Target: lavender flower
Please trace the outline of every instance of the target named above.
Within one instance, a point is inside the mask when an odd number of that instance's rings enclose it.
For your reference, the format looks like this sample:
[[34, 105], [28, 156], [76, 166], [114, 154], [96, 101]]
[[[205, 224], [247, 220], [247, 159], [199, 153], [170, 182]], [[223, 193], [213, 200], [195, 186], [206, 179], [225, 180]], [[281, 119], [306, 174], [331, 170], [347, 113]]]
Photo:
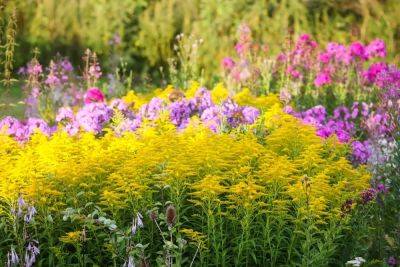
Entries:
[[351, 53], [348, 53], [347, 49], [344, 45], [332, 42], [330, 44], [329, 42], [326, 48], [327, 53], [331, 55], [336, 61], [342, 63], [346, 65], [350, 64], [352, 58], [350, 54]]
[[213, 104], [211, 97], [211, 93], [205, 88], [199, 88], [195, 94], [194, 99], [193, 97], [190, 101], [190, 107], [192, 111], [194, 111], [198, 112], [200, 116], [204, 111], [206, 109], [214, 105]]
[[38, 130], [42, 133], [48, 136], [49, 136], [52, 134], [52, 130], [49, 126], [44, 120], [36, 118], [29, 118], [26, 123], [26, 127], [28, 132], [28, 137], [32, 134], [36, 132]]
[[138, 211], [136, 218], [137, 224], [139, 228], [143, 228], [144, 226], [142, 219], [143, 219], [143, 217]]
[[86, 131], [96, 133], [100, 133], [105, 125], [105, 124], [109, 122], [113, 114], [113, 110], [103, 103], [91, 103], [84, 106], [77, 114], [76, 119], [79, 125]]
[[243, 119], [244, 119], [244, 123], [249, 124], [253, 124], [256, 120], [258, 117], [260, 113], [258, 109], [256, 108], [247, 106], [242, 109]]
[[19, 196], [17, 203], [18, 209], [18, 214], [17, 212], [18, 217], [21, 217], [23, 213], [24, 207], [25, 209], [26, 204], [23, 198], [21, 197], [23, 196]]
[[368, 141], [355, 141], [350, 145], [352, 145], [353, 155], [354, 161], [362, 164], [368, 163], [367, 162], [371, 155], [371, 150]]
[[45, 81], [46, 84], [52, 87], [54, 87], [60, 85], [61, 82], [59, 78], [55, 75], [53, 74], [55, 73], [50, 73], [47, 77]]
[[202, 122], [214, 132], [217, 132], [220, 127], [221, 126], [223, 117], [221, 111], [220, 107], [216, 106], [213, 106], [208, 108], [202, 113], [201, 118]]
[[389, 190], [384, 183], [379, 183], [376, 187], [377, 191], [380, 193], [386, 194], [390, 191]]
[[37, 212], [34, 206], [29, 206], [27, 210], [27, 212], [24, 218], [24, 219], [26, 223], [30, 223], [31, 221], [34, 217]]
[[90, 76], [95, 78], [98, 79], [100, 78], [102, 74], [100, 65], [96, 62], [92, 64], [89, 68], [88, 73]]
[[123, 132], [130, 132], [134, 131], [140, 127], [142, 122], [142, 120], [140, 116], [138, 116], [134, 118], [136, 119], [127, 119], [122, 122], [120, 126], [120, 131]]
[[395, 257], [394, 256], [390, 256], [387, 261], [388, 265], [391, 266], [395, 266], [397, 265], [397, 261]]
[[19, 129], [23, 127], [23, 124], [17, 119], [13, 117], [9, 116], [7, 116], [0, 121], [0, 130], [2, 131], [6, 131], [8, 135], [12, 135], [10, 136], [16, 135]]
[[184, 100], [174, 102], [170, 104], [168, 108], [170, 113], [170, 121], [180, 129], [186, 127], [189, 122], [189, 120], [191, 113], [190, 102], [186, 101], [188, 100], [182, 99]]
[[19, 263], [19, 258], [14, 248], [10, 248], [12, 249], [7, 253], [7, 267], [17, 266]]
[[28, 75], [32, 75], [35, 76], [40, 75], [43, 71], [42, 65], [41, 65], [35, 60], [31, 62], [27, 65], [26, 71]]
[[123, 267], [135, 267], [135, 263], [133, 257], [130, 255], [127, 262], [124, 263]]
[[161, 112], [164, 108], [164, 103], [162, 99], [158, 98], [152, 98], [149, 103], [144, 105], [140, 108], [139, 113], [143, 118], [147, 118], [151, 120], [153, 120], [157, 119]]
[[111, 109], [115, 109], [121, 112], [125, 117], [130, 119], [134, 119], [135, 116], [133, 112], [125, 102], [121, 99], [115, 99], [113, 100], [112, 100], [109, 106]]
[[242, 110], [243, 109], [232, 100], [228, 99], [222, 103], [221, 109], [222, 113], [226, 119], [227, 122], [229, 126], [234, 128], [236, 127], [244, 121]]
[[78, 122], [74, 120], [70, 122], [65, 125], [64, 130], [71, 136], [75, 136], [79, 131], [80, 127]]
[[74, 113], [70, 107], [63, 107], [58, 110], [58, 114], [56, 116], [56, 120], [57, 122], [66, 121], [71, 121], [75, 119], [75, 117]]
[[142, 216], [139, 212], [137, 213], [135, 219], [134, 217], [132, 221], [131, 232], [131, 233], [133, 237], [136, 233], [138, 228], [143, 228], [144, 226], [142, 219], [144, 218]]
[[65, 58], [59, 63], [64, 72], [71, 72], [73, 71], [73, 67], [70, 61], [66, 58]]
[[30, 267], [33, 266], [36, 260], [36, 258], [40, 253], [40, 251], [38, 247], [37, 246], [38, 242], [36, 241], [32, 241], [34, 242], [29, 242], [29, 243], [26, 249], [25, 256], [25, 265], [26, 267]]

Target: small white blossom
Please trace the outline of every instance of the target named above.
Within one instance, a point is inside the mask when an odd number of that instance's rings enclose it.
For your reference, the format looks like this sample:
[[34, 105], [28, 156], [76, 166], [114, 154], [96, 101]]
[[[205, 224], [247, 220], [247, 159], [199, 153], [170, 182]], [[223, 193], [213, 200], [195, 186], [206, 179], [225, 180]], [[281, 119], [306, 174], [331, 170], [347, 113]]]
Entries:
[[357, 267], [361, 266], [362, 264], [366, 262], [365, 259], [364, 259], [361, 257], [357, 257], [353, 260], [348, 261], [347, 260], [346, 265], [349, 265]]

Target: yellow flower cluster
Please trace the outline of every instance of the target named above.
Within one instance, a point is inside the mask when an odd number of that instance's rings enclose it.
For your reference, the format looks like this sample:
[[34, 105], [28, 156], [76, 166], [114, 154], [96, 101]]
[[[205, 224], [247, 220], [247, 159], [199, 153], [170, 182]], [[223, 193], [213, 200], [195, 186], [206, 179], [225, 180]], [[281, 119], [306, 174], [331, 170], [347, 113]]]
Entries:
[[353, 197], [368, 186], [369, 174], [363, 167], [354, 168], [345, 158], [346, 148], [333, 138], [324, 140], [315, 135], [315, 129], [305, 125], [295, 118], [280, 111], [277, 105], [262, 115], [255, 127], [264, 127], [267, 133], [260, 138], [251, 128], [246, 132], [214, 133], [201, 125], [194, 123], [181, 132], [167, 124], [145, 127], [134, 133], [127, 133], [119, 137], [110, 132], [100, 138], [88, 133], [83, 134], [79, 137], [71, 137], [62, 132], [56, 133], [51, 138], [37, 133], [28, 143], [21, 145], [5, 135], [0, 135], [0, 199], [7, 202], [15, 201], [20, 194], [37, 205], [56, 211], [63, 210], [67, 205], [80, 206], [91, 201], [112, 212], [118, 212], [129, 207], [148, 208], [163, 188], [178, 189], [186, 193], [188, 198], [197, 204], [207, 201], [219, 200], [230, 207], [264, 207], [270, 198], [279, 208], [296, 207], [300, 213], [311, 212], [317, 216], [338, 215], [345, 200]]
[[[247, 106], [251, 106], [259, 109], [262, 111], [267, 110], [271, 107], [275, 105], [280, 106], [280, 101], [277, 95], [273, 94], [265, 96], [256, 96], [251, 93], [250, 89], [244, 88], [239, 92], [231, 96], [228, 90], [223, 83], [218, 83], [212, 88], [211, 93], [211, 97], [213, 102], [217, 104], [221, 103], [229, 97], [232, 97], [238, 105]], [[169, 85], [164, 89], [159, 88], [154, 90], [150, 93], [144, 94], [139, 94], [129, 91], [122, 99], [127, 103], [134, 109], [138, 109], [144, 104], [148, 103], [151, 98], [156, 97], [160, 98], [164, 100], [168, 101], [169, 97], [174, 90], [173, 86]], [[195, 96], [196, 91], [200, 88], [200, 84], [196, 81], [192, 81], [189, 86], [185, 91], [184, 94], [187, 98], [191, 98]]]

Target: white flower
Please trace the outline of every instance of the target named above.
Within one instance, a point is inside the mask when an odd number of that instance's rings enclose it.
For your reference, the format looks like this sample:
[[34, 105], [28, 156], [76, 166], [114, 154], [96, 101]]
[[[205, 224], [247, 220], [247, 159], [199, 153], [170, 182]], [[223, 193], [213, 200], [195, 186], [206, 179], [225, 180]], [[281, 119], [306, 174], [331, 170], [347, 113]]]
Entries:
[[366, 263], [365, 259], [364, 259], [361, 257], [357, 257], [353, 260], [348, 261], [347, 260], [346, 265], [351, 265], [357, 267], [361, 266], [365, 261]]

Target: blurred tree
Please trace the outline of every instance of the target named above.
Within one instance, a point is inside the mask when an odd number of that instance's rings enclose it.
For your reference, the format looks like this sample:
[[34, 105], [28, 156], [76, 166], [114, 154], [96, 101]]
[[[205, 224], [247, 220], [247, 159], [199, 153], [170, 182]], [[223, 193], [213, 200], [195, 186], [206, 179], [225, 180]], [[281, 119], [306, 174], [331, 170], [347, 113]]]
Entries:
[[205, 69], [205, 77], [209, 79], [215, 75], [222, 57], [233, 53], [233, 45], [236, 39], [236, 29], [239, 24], [245, 22], [253, 29], [254, 38], [267, 44], [272, 52], [281, 49], [287, 39], [288, 29], [295, 35], [306, 32], [313, 34], [322, 43], [330, 41], [347, 42], [357, 39], [368, 41], [377, 37], [385, 39], [392, 57], [398, 53], [400, 26], [400, 6], [397, 0], [281, 0], [190, 0], [120, 0], [116, 1], [98, 0], [2, 0], [6, 2], [4, 12], [11, 12], [14, 6], [17, 10], [18, 24], [16, 59], [16, 64], [20, 65], [28, 61], [33, 47], [38, 47], [42, 51], [41, 60], [47, 62], [58, 52], [71, 57], [74, 62], [80, 61], [83, 50], [88, 47], [98, 53], [102, 61], [108, 66], [115, 66], [115, 58], [112, 54], [124, 55], [126, 62], [138, 73], [149, 73], [154, 76], [160, 66], [166, 66], [168, 58], [174, 56], [173, 45], [177, 34], [183, 32], [204, 40], [204, 44], [199, 49], [200, 63]]

